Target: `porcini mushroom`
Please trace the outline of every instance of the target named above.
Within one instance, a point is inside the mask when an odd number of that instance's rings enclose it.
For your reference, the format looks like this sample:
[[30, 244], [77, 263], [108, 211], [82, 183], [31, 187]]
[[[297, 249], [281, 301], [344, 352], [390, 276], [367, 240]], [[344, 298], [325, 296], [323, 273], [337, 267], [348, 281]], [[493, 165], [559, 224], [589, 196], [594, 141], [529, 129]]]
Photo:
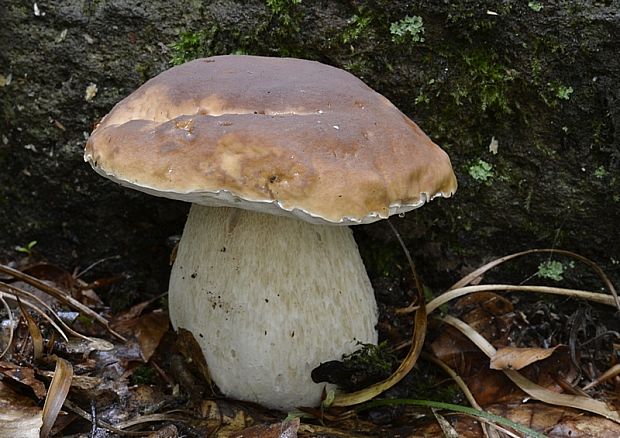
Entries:
[[169, 289], [170, 317], [174, 327], [190, 330], [202, 348], [214, 381], [225, 395], [281, 409], [318, 405], [323, 387], [310, 381], [311, 370], [322, 362], [336, 359], [358, 348], [357, 342], [376, 343], [377, 311], [373, 291], [348, 225], [368, 223], [420, 207], [435, 197], [451, 197], [457, 186], [448, 156], [388, 100], [345, 71], [313, 61], [249, 56], [219, 56], [196, 60], [161, 73], [115, 106], [96, 128], [86, 144], [85, 158], [98, 173], [123, 185], [154, 195], [193, 202], [172, 270]]

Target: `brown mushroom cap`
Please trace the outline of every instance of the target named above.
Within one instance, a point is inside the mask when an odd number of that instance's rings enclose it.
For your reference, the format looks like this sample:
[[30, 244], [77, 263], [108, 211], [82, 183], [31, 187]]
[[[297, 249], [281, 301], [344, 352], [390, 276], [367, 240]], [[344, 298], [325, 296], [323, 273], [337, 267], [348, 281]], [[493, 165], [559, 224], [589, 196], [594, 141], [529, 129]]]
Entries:
[[196, 60], [170, 69], [150, 80], [114, 107], [93, 132], [86, 145], [85, 158], [99, 173], [124, 185], [156, 195], [207, 205], [227, 205], [279, 214], [291, 214], [311, 222], [352, 224], [370, 222], [413, 209], [438, 196], [449, 197], [456, 191], [456, 180], [447, 154], [431, 141], [420, 128], [385, 98], [345, 71], [316, 62], [296, 59], [229, 55]]

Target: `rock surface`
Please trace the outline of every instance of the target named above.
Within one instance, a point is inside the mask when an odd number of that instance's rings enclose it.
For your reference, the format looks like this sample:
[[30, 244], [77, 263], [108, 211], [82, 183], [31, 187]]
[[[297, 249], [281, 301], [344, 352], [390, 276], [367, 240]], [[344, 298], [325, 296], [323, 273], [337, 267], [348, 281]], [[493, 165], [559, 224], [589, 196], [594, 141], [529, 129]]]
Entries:
[[[421, 264], [427, 283], [443, 287], [463, 272], [490, 258], [533, 247], [555, 247], [576, 251], [599, 262], [617, 284], [620, 279], [620, 138], [620, 59], [616, 54], [620, 35], [620, 11], [616, 1], [492, 2], [458, 0], [450, 2], [361, 1], [299, 2], [294, 0], [185, 2], [92, 1], [0, 2], [0, 259], [15, 258], [15, 246], [37, 240], [35, 249], [62, 266], [83, 268], [104, 257], [120, 255], [120, 259], [100, 264], [97, 272], [126, 273], [129, 277], [109, 299], [116, 304], [136, 299], [140, 292], [159, 293], [166, 289], [171, 236], [179, 235], [189, 206], [122, 189], [96, 175], [81, 159], [86, 137], [94, 125], [120, 99], [174, 62], [215, 54], [239, 53], [310, 58], [349, 70], [394, 102], [451, 155], [460, 185], [456, 198], [437, 201], [395, 222]], [[403, 260], [385, 223], [356, 228], [356, 234], [371, 274], [376, 277]], [[536, 272], [537, 263], [508, 272], [517, 282]]]

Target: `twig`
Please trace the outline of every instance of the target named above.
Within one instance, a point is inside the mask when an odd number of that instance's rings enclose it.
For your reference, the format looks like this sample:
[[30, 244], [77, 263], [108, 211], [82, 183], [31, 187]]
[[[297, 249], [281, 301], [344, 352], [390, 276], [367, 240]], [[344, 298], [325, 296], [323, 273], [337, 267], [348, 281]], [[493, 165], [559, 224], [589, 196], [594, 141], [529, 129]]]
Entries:
[[13, 314], [10, 307], [0, 292], [0, 300], [3, 304], [6, 310], [9, 321], [9, 338], [6, 346], [4, 350], [0, 354], [0, 359], [6, 354], [12, 344], [13, 339], [14, 335], [14, 331], [13, 322], [14, 324]]
[[589, 259], [576, 253], [570, 251], [544, 248], [542, 249], [532, 249], [508, 255], [495, 260], [484, 265], [464, 277], [452, 286], [449, 290], [461, 288], [469, 284], [474, 280], [482, 275], [489, 270], [505, 262], [525, 255], [539, 253], [549, 253], [567, 256], [575, 259], [589, 266], [598, 276], [606, 288], [613, 297], [615, 302], [616, 307], [620, 310], [620, 299], [615, 288], [605, 273], [596, 263]]
[[[152, 433], [152, 431], [142, 432], [127, 431], [117, 428], [106, 422], [100, 419], [96, 419], [96, 425], [111, 432], [121, 435], [130, 436], [146, 436]], [[64, 406], [86, 420], [92, 423], [93, 421], [91, 414], [85, 411], [68, 399], [64, 401]]]
[[83, 270], [78, 273], [73, 277], [77, 279], [99, 264], [100, 264], [109, 260], [117, 260], [121, 258], [121, 256], [119, 255], [114, 255], [116, 256], [112, 256], [106, 257], [96, 261]]
[[52, 296], [67, 305], [75, 309], [98, 322], [103, 326], [113, 335], [124, 342], [128, 341], [127, 339], [109, 327], [109, 322], [102, 316], [61, 290], [49, 285], [38, 279], [22, 272], [2, 264], [0, 264], [0, 271], [17, 279], [25, 282]]
[[[518, 386], [522, 390], [531, 397], [549, 404], [571, 407], [587, 411], [598, 414], [618, 423], [620, 423], [620, 414], [612, 410], [603, 402], [586, 397], [552, 392], [537, 384], [531, 381], [518, 372], [513, 370], [505, 369], [504, 374]], [[471, 341], [486, 355], [490, 358], [496, 354], [496, 350], [486, 339], [470, 326], [461, 320], [449, 315], [447, 315], [439, 319], [454, 327], [462, 333]]]
[[349, 406], [361, 403], [370, 400], [393, 386], [405, 377], [411, 370], [415, 364], [419, 356], [423, 346], [427, 328], [427, 314], [424, 302], [423, 286], [410, 254], [398, 232], [388, 219], [389, 224], [396, 236], [409, 262], [416, 284], [419, 308], [416, 312], [414, 318], [414, 329], [412, 337], [412, 344], [410, 350], [397, 369], [391, 376], [384, 380], [359, 391], [346, 394], [336, 394], [332, 404], [334, 406]]
[[438, 296], [427, 304], [427, 310], [429, 314], [444, 304], [451, 300], [467, 294], [475, 292], [492, 291], [496, 292], [507, 291], [535, 292], [552, 294], [569, 296], [584, 299], [611, 306], [615, 306], [615, 301], [613, 296], [601, 293], [589, 292], [580, 290], [568, 289], [554, 287], [521, 285], [492, 284], [486, 285], [468, 286], [452, 289]]

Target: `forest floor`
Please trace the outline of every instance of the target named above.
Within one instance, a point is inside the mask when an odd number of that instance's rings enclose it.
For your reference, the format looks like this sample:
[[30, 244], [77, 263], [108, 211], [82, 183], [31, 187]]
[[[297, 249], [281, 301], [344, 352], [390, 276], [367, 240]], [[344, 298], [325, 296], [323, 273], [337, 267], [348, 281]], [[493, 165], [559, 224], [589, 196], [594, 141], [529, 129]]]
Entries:
[[[113, 274], [107, 278], [89, 278], [89, 269], [72, 272], [47, 262], [29, 248], [21, 248], [20, 256], [0, 267], [0, 436], [79, 436], [102, 437], [128, 436], [171, 437], [408, 437], [427, 436], [468, 437], [526, 437], [531, 436], [620, 437], [620, 319], [617, 292], [599, 267], [583, 257], [566, 251], [532, 250], [498, 259], [469, 274], [444, 293], [425, 292], [412, 264], [402, 268], [400, 278], [373, 279], [380, 310], [379, 332], [382, 342], [378, 347], [367, 346], [341, 362], [318, 367], [315, 375], [336, 384], [349, 394], [329, 394], [321, 408], [302, 408], [294, 412], [279, 412], [222, 397], [208, 381], [208, 369], [191, 335], [173, 332], [169, 324], [164, 293], [112, 315], [97, 293], [123, 278]], [[591, 270], [601, 280], [601, 292], [588, 292], [559, 286], [532, 286], [533, 278], [520, 285], [484, 284], [486, 272], [506, 262], [542, 254], [567, 257]]]

